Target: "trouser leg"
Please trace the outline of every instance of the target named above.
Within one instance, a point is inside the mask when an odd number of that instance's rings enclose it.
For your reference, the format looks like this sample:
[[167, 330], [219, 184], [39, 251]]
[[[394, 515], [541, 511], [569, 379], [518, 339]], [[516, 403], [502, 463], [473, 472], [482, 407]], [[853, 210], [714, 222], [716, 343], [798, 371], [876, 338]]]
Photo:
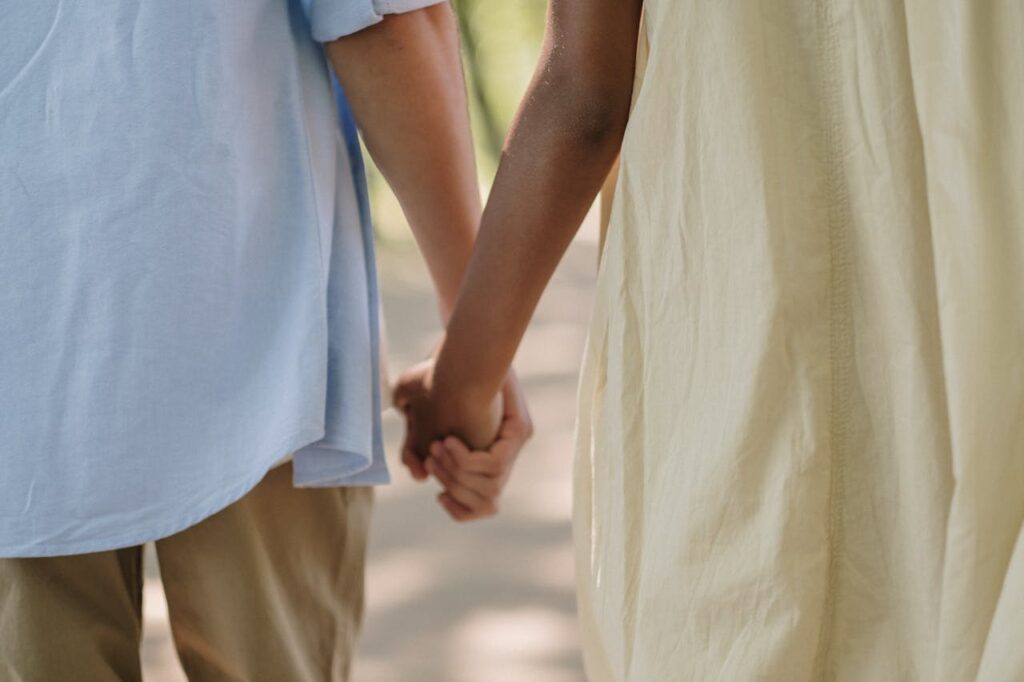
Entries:
[[142, 584], [142, 547], [72, 556], [0, 560], [0, 682], [129, 682], [141, 680], [139, 649], [141, 632]]
[[243, 680], [294, 681], [347, 680], [363, 611], [363, 577], [372, 492], [363, 488], [297, 489], [292, 486], [292, 468], [290, 464], [274, 468], [260, 484], [242, 500], [188, 530], [155, 543], [167, 597], [173, 635], [183, 667], [192, 682]]

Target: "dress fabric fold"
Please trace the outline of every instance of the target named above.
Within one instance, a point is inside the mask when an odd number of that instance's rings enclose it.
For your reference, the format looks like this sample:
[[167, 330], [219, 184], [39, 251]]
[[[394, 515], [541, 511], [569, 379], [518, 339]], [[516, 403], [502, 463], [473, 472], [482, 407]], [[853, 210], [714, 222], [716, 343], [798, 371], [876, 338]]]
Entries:
[[1018, 2], [864, 2], [829, 0], [759, 3], [647, 0], [634, 101], [616, 180], [581, 388], [575, 512], [579, 598], [589, 678], [594, 682], [672, 680], [1010, 681], [1024, 678], [1024, 453], [1024, 72], [1024, 5]]

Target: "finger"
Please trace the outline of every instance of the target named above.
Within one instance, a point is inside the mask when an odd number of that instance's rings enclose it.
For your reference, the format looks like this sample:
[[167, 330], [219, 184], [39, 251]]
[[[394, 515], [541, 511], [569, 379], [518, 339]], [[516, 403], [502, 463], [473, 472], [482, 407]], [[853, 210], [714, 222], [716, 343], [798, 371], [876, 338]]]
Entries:
[[413, 450], [409, 448], [404, 448], [402, 452], [402, 463], [409, 469], [410, 473], [415, 480], [421, 481], [428, 478], [428, 473], [419, 457], [415, 454]]
[[454, 437], [447, 437], [443, 444], [443, 450], [454, 463], [454, 467], [462, 471], [487, 476], [497, 476], [501, 474], [501, 466], [499, 461], [486, 451], [473, 451], [459, 439]]
[[486, 500], [493, 501], [500, 496], [502, 489], [501, 482], [497, 477], [471, 473], [459, 468], [448, 453], [442, 449], [439, 454], [432, 457], [448, 476], [459, 485], [475, 493]]
[[[479, 495], [470, 490], [466, 490], [456, 479], [454, 475], [446, 468], [440, 464], [437, 458], [431, 456], [426, 459], [424, 463], [425, 467], [429, 474], [435, 478], [449, 492], [453, 494], [459, 502], [470, 508], [473, 508], [482, 502]], [[461, 489], [458, 493], [455, 489]]]
[[463, 522], [472, 520], [474, 517], [472, 512], [457, 502], [446, 493], [441, 492], [437, 497], [438, 501], [450, 516], [457, 521]]
[[412, 397], [412, 389], [405, 384], [401, 383], [397, 384], [392, 392], [392, 402], [396, 408], [404, 413], [407, 409]]
[[392, 400], [396, 407], [403, 411], [406, 411], [410, 403], [419, 395], [423, 392], [422, 385], [417, 381], [400, 380], [395, 387], [392, 393]]
[[461, 484], [431, 456], [426, 461], [427, 471], [437, 479], [444, 487], [446, 492], [456, 501], [476, 515], [485, 513], [494, 505], [493, 501], [485, 498], [473, 490]]
[[492, 510], [481, 512], [476, 512], [467, 508], [456, 500], [448, 493], [441, 493], [438, 497], [438, 501], [455, 520], [459, 522], [467, 522], [492, 517], [496, 514], [496, 508]]

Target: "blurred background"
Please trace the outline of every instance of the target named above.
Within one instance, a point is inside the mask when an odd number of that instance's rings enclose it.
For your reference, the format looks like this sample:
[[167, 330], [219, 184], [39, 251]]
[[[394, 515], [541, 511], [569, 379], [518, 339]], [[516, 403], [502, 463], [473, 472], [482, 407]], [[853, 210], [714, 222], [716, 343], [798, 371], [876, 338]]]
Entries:
[[[531, 76], [538, 56], [545, 23], [546, 0], [451, 0], [457, 14], [461, 30], [465, 73], [469, 90], [470, 107], [482, 191], [486, 192], [494, 175], [506, 131]], [[410, 235], [399, 206], [367, 156], [375, 225], [384, 246], [395, 246], [410, 242]]]
[[[414, 484], [396, 457], [403, 425], [396, 414], [388, 414], [384, 423], [394, 484], [378, 491], [367, 573], [368, 601], [365, 628], [354, 672], [355, 682], [583, 682], [574, 598], [570, 513], [576, 381], [585, 335], [597, 258], [597, 217], [591, 216], [553, 280], [515, 364], [528, 394], [537, 433], [520, 458], [498, 519], [463, 526], [452, 522], [435, 502], [436, 483]], [[495, 169], [504, 135], [533, 70], [541, 42], [547, 0], [454, 0], [461, 26], [482, 192], [486, 192]], [[370, 187], [378, 239], [378, 256], [387, 330], [389, 364], [393, 374], [425, 357], [437, 342], [440, 326], [428, 277], [394, 197], [371, 164]], [[155, 558], [150, 554], [147, 563], [143, 657], [147, 682], [185, 682], [174, 655]]]

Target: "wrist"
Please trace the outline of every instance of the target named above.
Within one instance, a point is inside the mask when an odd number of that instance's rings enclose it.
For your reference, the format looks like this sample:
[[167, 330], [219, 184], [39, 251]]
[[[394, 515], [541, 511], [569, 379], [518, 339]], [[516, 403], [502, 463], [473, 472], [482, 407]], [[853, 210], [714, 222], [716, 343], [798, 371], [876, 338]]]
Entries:
[[436, 367], [431, 384], [431, 396], [437, 405], [444, 406], [446, 410], [456, 415], [472, 414], [493, 401], [497, 394], [497, 390], [492, 390], [484, 384], [466, 377], [459, 376], [455, 373], [442, 371], [440, 367]]
[[472, 414], [495, 399], [501, 387], [486, 380], [485, 373], [473, 367], [470, 363], [451, 360], [451, 354], [446, 352], [443, 342], [435, 359], [431, 382], [431, 394], [439, 405], [445, 405], [456, 414]]
[[456, 372], [446, 372], [435, 364], [435, 372], [431, 380], [429, 401], [434, 406], [436, 422], [443, 432], [456, 436], [473, 449], [487, 449], [497, 438], [502, 420], [503, 403], [496, 390], [491, 390], [481, 382], [469, 380], [473, 375]]

